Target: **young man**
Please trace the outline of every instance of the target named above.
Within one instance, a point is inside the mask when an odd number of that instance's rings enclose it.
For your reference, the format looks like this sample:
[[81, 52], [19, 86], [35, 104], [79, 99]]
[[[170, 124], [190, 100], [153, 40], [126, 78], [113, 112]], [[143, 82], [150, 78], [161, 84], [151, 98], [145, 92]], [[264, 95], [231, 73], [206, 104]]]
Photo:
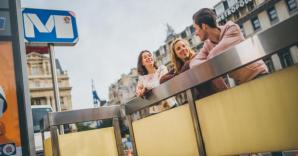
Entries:
[[[194, 14], [193, 17], [194, 26], [196, 35], [205, 43], [202, 48], [196, 56], [190, 63], [190, 68], [191, 68], [205, 61], [210, 59], [223, 52], [227, 49], [239, 43], [244, 40], [243, 36], [238, 25], [230, 21], [229, 21], [223, 26], [217, 26], [216, 20], [216, 16], [215, 12], [207, 8], [203, 8]], [[268, 69], [264, 62], [261, 60], [250, 64], [244, 67], [234, 71], [229, 74], [235, 81], [237, 85], [242, 83], [253, 79], [264, 74], [268, 73]]]

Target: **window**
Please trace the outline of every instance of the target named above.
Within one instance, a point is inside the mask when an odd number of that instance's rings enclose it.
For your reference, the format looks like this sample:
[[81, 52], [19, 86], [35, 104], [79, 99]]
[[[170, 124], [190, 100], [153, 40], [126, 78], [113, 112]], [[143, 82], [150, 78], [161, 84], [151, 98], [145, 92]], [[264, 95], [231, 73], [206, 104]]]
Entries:
[[0, 17], [0, 30], [4, 30], [5, 28], [5, 24], [6, 18], [4, 17]]
[[190, 45], [194, 44], [192, 42], [192, 40], [191, 37], [188, 41]]
[[37, 88], [41, 87], [40, 81], [34, 81], [33, 86], [34, 84], [34, 88]]
[[218, 4], [214, 7], [215, 9], [216, 15], [218, 16], [222, 14], [223, 12], [224, 14], [225, 8], [224, 3], [222, 2]]
[[196, 50], [194, 51], [199, 51], [203, 46], [203, 44], [200, 44], [196, 46]]
[[159, 55], [162, 56], [166, 55], [166, 48], [165, 50], [166, 46], [162, 46], [158, 51], [159, 51]]
[[41, 68], [38, 66], [32, 66], [32, 70], [31, 74], [34, 75], [40, 75], [41, 73]]
[[156, 57], [160, 56], [160, 52], [158, 51], [155, 52]]
[[236, 20], [240, 18], [240, 12], [237, 10], [234, 14], [234, 19]]
[[63, 105], [64, 105], [64, 97], [62, 95], [60, 98], [60, 104]]
[[240, 29], [244, 37], [246, 36], [244, 29], [242, 24], [239, 24]]
[[296, 9], [297, 8], [297, 4], [296, 0], [286, 0], [287, 8], [288, 6], [289, 11], [292, 11]]
[[250, 3], [248, 3], [247, 6], [248, 11], [252, 11], [254, 8], [254, 3], [252, 2]]
[[227, 1], [229, 8], [233, 7], [237, 2], [237, 0], [227, 0]]
[[256, 18], [252, 18], [251, 20], [253, 27], [255, 31], [259, 30], [261, 27], [260, 22], [258, 18], [259, 17], [254, 17]]
[[183, 31], [181, 34], [182, 39], [183, 38], [186, 38], [187, 36], [186, 31]]
[[274, 65], [272, 59], [270, 57], [266, 59], [264, 59], [264, 61], [267, 66], [269, 70], [269, 72], [271, 72], [275, 71]]
[[33, 126], [34, 132], [40, 132], [41, 129], [40, 124], [40, 120], [42, 120], [45, 115], [47, 115], [48, 112], [52, 112], [51, 108], [32, 108], [32, 114], [33, 122]]
[[47, 103], [47, 101], [45, 97], [40, 97], [36, 98], [32, 98], [31, 101], [32, 105], [46, 105]]
[[283, 69], [284, 68], [288, 67], [294, 64], [292, 57], [289, 51], [289, 49], [286, 49], [281, 51], [278, 53]]
[[276, 9], [274, 8], [275, 7], [271, 8], [268, 10], [267, 11], [270, 21], [273, 22], [279, 19], [278, 18], [278, 17]]

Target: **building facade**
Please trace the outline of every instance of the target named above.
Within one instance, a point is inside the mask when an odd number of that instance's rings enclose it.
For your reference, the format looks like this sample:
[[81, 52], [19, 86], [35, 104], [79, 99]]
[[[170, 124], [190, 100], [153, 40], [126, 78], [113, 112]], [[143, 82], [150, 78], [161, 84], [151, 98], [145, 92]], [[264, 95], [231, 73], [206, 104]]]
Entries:
[[[31, 101], [31, 105], [43, 105], [50, 104], [54, 110], [56, 110], [54, 96], [52, 81], [51, 72], [51, 68], [49, 54], [44, 52], [39, 51], [34, 48], [27, 47], [27, 65], [29, 84], [30, 95]], [[56, 59], [56, 64], [60, 97], [61, 109], [63, 111], [72, 109], [71, 91], [72, 87], [70, 86], [68, 72], [63, 70], [58, 59]]]
[[[219, 24], [223, 24], [229, 20], [233, 21], [239, 25], [243, 34], [247, 37], [250, 37], [263, 31], [281, 22], [298, 13], [298, 0], [223, 0], [214, 6], [218, 18], [217, 20]], [[296, 44], [286, 48], [282, 49], [275, 54], [269, 57], [263, 59], [266, 64], [271, 72], [290, 66], [298, 62], [298, 42]]]
[[122, 74], [120, 79], [115, 83], [110, 85], [109, 90], [109, 105], [116, 105], [123, 104], [136, 97], [136, 93], [135, 91], [138, 79], [138, 75], [137, 70], [136, 68], [132, 68], [129, 74]]

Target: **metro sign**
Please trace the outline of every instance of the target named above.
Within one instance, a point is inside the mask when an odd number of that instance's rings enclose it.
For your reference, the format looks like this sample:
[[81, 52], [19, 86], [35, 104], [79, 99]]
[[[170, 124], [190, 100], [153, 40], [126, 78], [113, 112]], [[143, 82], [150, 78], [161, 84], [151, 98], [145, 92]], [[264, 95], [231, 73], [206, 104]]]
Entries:
[[29, 8], [25, 8], [22, 12], [25, 38], [26, 42], [33, 43], [51, 43], [58, 44], [56, 43], [71, 44], [75, 44], [78, 40], [78, 35], [75, 16], [73, 12], [67, 11], [55, 10], [33, 9]]

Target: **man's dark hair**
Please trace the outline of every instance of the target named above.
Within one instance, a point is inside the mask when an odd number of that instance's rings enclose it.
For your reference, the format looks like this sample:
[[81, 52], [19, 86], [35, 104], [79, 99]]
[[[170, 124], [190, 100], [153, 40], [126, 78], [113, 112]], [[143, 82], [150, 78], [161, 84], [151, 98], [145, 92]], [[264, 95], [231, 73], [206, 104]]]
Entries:
[[198, 11], [193, 15], [193, 19], [194, 23], [200, 26], [201, 28], [203, 23], [208, 25], [209, 26], [213, 28], [216, 28], [217, 26], [216, 20], [216, 16], [215, 12], [211, 9], [207, 8], [203, 8]]

